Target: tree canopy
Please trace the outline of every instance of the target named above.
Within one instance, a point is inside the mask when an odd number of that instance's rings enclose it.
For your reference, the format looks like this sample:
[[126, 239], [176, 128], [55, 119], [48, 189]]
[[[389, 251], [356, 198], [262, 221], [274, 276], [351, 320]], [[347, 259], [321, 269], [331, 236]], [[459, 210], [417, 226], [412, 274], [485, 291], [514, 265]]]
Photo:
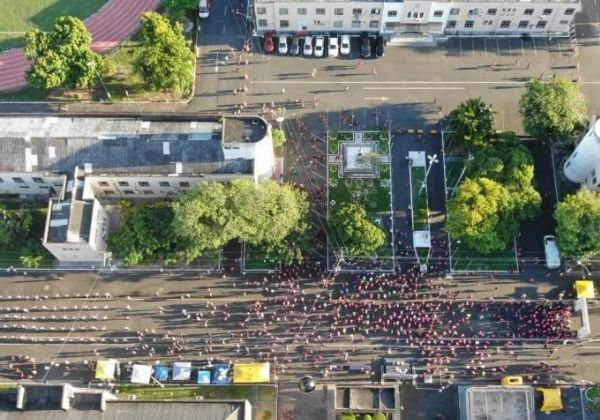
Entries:
[[0, 204], [0, 248], [9, 248], [16, 249], [15, 245], [22, 243], [29, 235], [33, 222], [31, 211], [25, 209], [17, 210], [10, 210]]
[[194, 189], [183, 193], [173, 202], [164, 201], [138, 206], [125, 205], [125, 219], [118, 232], [111, 236], [109, 243], [112, 250], [129, 265], [153, 261], [175, 262], [180, 261], [190, 262], [210, 251], [218, 250], [233, 239], [238, 239], [258, 246], [266, 252], [286, 262], [296, 261], [301, 258], [301, 249], [308, 224], [307, 218], [309, 206], [306, 193], [290, 185], [266, 181], [256, 184], [251, 180], [238, 179], [227, 183], [211, 182], [201, 183]]
[[165, 0], [164, 4], [167, 14], [174, 20], [178, 21], [183, 19], [187, 11], [198, 8], [198, 0]]
[[[534, 168], [531, 154], [514, 133], [503, 133], [493, 142], [482, 147], [473, 154], [473, 159], [469, 161], [465, 174], [466, 178], [454, 196], [449, 201], [448, 212], [449, 216], [448, 229], [454, 239], [464, 239], [468, 247], [483, 253], [505, 249], [511, 242], [518, 230], [521, 222], [533, 218], [538, 212], [541, 206], [541, 197], [534, 185]], [[485, 205], [489, 200], [489, 206]]]
[[507, 230], [503, 213], [509, 199], [509, 193], [501, 184], [488, 178], [483, 177], [474, 179], [465, 179], [460, 186], [456, 194], [449, 199], [448, 206], [449, 216], [447, 226], [448, 231], [453, 238], [464, 240], [468, 247], [483, 253], [488, 253], [493, 251], [505, 249], [507, 242], [511, 237]]
[[528, 82], [519, 103], [519, 110], [522, 118], [525, 131], [531, 136], [542, 139], [559, 140], [566, 140], [578, 126], [584, 125], [587, 117], [586, 103], [580, 85], [565, 78], [554, 77], [549, 80], [534, 79]]
[[184, 35], [182, 25], [177, 22], [172, 24], [167, 18], [155, 12], [146, 12], [142, 18], [142, 50], [135, 60], [135, 67], [148, 87], [153, 90], [170, 90], [187, 95], [192, 92], [194, 83], [194, 64], [195, 56], [190, 42]]
[[332, 229], [335, 234], [331, 236], [337, 241], [336, 248], [343, 250], [348, 256], [367, 256], [372, 255], [378, 251], [385, 243], [386, 239], [386, 235], [384, 231], [372, 221], [363, 207], [355, 203], [346, 203], [334, 210], [332, 217]]
[[171, 228], [173, 217], [173, 210], [170, 203], [165, 201], [159, 201], [138, 206], [127, 202], [122, 202], [121, 206], [124, 213], [124, 217], [119, 230], [109, 238], [108, 245], [117, 258], [122, 258], [127, 265], [134, 265], [156, 261], [175, 262], [182, 258], [182, 246], [178, 242]]
[[51, 32], [46, 33], [36, 29], [30, 30], [25, 36], [26, 45], [25, 54], [29, 59], [33, 60], [33, 64], [26, 77], [31, 86], [44, 90], [58, 87], [73, 88], [88, 88], [92, 86], [98, 75], [104, 73], [105, 65], [101, 56], [91, 50], [92, 37], [82, 21], [76, 17], [64, 16], [58, 18]]
[[557, 224], [556, 230], [558, 246], [563, 253], [577, 257], [586, 257], [600, 254], [600, 214], [600, 193], [591, 191], [584, 189], [580, 189], [577, 193], [567, 196], [557, 206], [554, 214]]
[[452, 138], [456, 141], [458, 145], [463, 145], [469, 148], [480, 146], [489, 142], [493, 134], [493, 113], [490, 107], [483, 102], [480, 98], [471, 98], [461, 104], [450, 113], [448, 120]]

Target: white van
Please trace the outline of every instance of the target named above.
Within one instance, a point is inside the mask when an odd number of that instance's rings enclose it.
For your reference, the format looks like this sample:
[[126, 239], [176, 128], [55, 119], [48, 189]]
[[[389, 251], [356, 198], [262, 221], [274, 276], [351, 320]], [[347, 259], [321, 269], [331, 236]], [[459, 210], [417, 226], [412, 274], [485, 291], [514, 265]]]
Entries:
[[209, 0], [199, 0], [199, 16], [202, 20], [209, 17]]
[[546, 267], [549, 269], [555, 269], [560, 268], [560, 264], [561, 266], [559, 251], [557, 246], [555, 237], [552, 235], [545, 235], [543, 239], [545, 256], [546, 262]]

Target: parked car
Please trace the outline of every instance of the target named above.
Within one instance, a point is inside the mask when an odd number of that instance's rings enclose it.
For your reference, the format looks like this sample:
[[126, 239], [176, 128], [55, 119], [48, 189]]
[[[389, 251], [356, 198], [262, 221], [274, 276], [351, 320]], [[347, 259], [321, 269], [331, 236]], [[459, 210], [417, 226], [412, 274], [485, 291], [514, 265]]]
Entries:
[[304, 38], [303, 55], [306, 56], [310, 56], [313, 54], [312, 37], [313, 36], [305, 36]]
[[290, 54], [293, 55], [299, 55], [300, 53], [300, 38], [295, 36], [296, 37], [293, 37], [290, 48]]
[[264, 37], [264, 41], [263, 48], [266, 53], [270, 53], [274, 51], [274, 45], [273, 34], [271, 33], [266, 33]]
[[339, 47], [338, 40], [337, 36], [330, 36], [329, 40], [328, 49], [328, 55], [331, 57], [337, 57], [338, 55]]
[[285, 36], [279, 36], [278, 50], [279, 54], [280, 54], [284, 55], [288, 53], [288, 44], [287, 37]]
[[315, 57], [323, 57], [324, 53], [325, 43], [325, 38], [322, 36], [316, 36], [315, 39], [314, 53]]
[[377, 36], [376, 40], [375, 41], [375, 53], [376, 57], [383, 57], [384, 55], [385, 39], [381, 36]]
[[351, 51], [351, 46], [350, 39], [349, 35], [343, 35], [341, 36], [340, 49], [340, 54], [343, 55], [349, 55]]
[[560, 256], [555, 237], [552, 235], [545, 235], [543, 238], [546, 266], [549, 269], [555, 269], [560, 268]]
[[362, 32], [360, 38], [361, 36], [361, 57], [364, 58], [369, 58], [371, 55], [371, 46], [369, 37], [368, 32]]

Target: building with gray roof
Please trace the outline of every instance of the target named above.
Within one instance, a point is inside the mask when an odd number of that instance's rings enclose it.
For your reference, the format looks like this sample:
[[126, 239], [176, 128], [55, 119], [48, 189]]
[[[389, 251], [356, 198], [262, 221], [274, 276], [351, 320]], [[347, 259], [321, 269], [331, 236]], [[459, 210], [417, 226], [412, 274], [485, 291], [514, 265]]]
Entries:
[[109, 219], [100, 201], [107, 199], [154, 199], [173, 197], [207, 180], [226, 181], [235, 178], [248, 178], [256, 181], [271, 178], [275, 164], [270, 125], [259, 116], [235, 116], [197, 119], [191, 116], [147, 117], [98, 117], [82, 116], [63, 117], [37, 116], [0, 116], [0, 154], [4, 157], [0, 162], [0, 196], [49, 198], [48, 217], [42, 244], [61, 262], [104, 262]]

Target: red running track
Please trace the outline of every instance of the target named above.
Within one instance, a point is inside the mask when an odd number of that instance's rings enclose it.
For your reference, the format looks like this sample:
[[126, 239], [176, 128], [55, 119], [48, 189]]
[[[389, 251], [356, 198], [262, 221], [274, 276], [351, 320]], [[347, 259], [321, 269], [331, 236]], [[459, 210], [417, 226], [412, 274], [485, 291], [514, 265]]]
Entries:
[[[84, 21], [92, 36], [92, 48], [96, 51], [102, 53], [112, 50], [136, 31], [140, 24], [141, 15], [147, 11], [156, 9], [161, 0], [110, 0], [96, 13]], [[24, 54], [23, 49], [13, 49], [0, 54], [0, 91], [10, 91], [25, 87], [27, 83], [25, 79], [25, 75], [31, 64]]]

